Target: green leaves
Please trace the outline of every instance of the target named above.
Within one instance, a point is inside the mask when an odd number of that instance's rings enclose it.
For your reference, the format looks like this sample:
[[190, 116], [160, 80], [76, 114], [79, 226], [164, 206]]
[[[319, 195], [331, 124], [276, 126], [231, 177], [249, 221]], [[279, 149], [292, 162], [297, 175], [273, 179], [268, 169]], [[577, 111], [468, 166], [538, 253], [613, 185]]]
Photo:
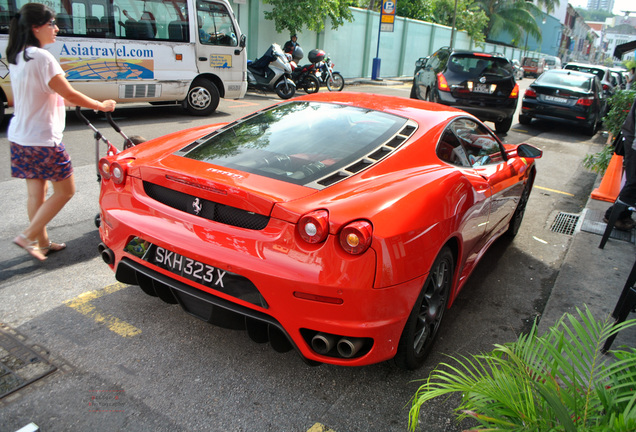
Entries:
[[333, 30], [344, 24], [344, 20], [352, 22], [353, 16], [349, 8], [354, 2], [346, 0], [263, 0], [263, 3], [273, 5], [272, 11], [265, 11], [264, 15], [266, 19], [274, 21], [277, 32], [289, 31], [291, 34], [299, 32], [305, 28], [312, 31], [320, 32], [324, 29], [326, 20], [330, 18]]
[[577, 309], [578, 316], [566, 314], [542, 336], [536, 335], [536, 322], [529, 334], [520, 336], [516, 342], [496, 346], [490, 353], [450, 358], [451, 362], [440, 364], [430, 375], [414, 396], [409, 414], [409, 428], [416, 430], [421, 405], [434, 398], [457, 393], [462, 394], [462, 401], [456, 409], [459, 420], [470, 416], [482, 425], [474, 430], [525, 430], [579, 432], [612, 430], [619, 431], [633, 430], [636, 420], [636, 350], [612, 351], [617, 360], [611, 361], [601, 353], [602, 345], [609, 336], [627, 327], [636, 325], [636, 320], [630, 320], [616, 326], [609, 319], [602, 321], [595, 320], [588, 308], [583, 311]]

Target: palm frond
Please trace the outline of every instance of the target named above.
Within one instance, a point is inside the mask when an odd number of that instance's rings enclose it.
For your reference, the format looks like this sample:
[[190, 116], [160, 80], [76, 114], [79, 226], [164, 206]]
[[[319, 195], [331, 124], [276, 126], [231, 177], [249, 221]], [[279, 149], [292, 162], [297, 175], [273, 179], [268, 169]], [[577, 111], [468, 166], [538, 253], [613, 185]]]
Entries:
[[601, 350], [603, 342], [611, 335], [636, 324], [636, 319], [615, 326], [609, 319], [596, 320], [587, 306], [583, 311], [577, 309], [577, 315], [566, 314], [542, 335], [538, 337], [536, 321], [528, 334], [520, 335], [515, 342], [495, 345], [491, 352], [468, 356], [449, 357], [450, 361], [440, 364], [429, 376], [413, 397], [409, 415], [409, 426], [412, 431], [417, 427], [420, 408], [426, 401], [459, 392], [463, 397], [456, 411], [459, 420], [468, 417], [476, 419], [482, 426], [481, 430], [556, 430], [569, 432], [603, 430], [611, 423], [616, 430], [625, 430], [636, 421], [636, 350], [627, 351], [621, 350], [612, 351], [617, 360], [608, 362]]

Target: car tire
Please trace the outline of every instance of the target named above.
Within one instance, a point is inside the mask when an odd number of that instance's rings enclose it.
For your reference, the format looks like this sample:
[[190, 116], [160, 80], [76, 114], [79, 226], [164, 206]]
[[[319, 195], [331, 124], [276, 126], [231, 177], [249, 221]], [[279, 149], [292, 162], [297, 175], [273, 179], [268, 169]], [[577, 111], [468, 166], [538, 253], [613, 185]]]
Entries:
[[430, 102], [439, 103], [439, 97], [436, 88], [432, 88], [434, 89], [429, 90], [427, 94], [428, 95], [428, 99]]
[[498, 122], [495, 122], [495, 129], [497, 133], [503, 134], [507, 133], [510, 129], [512, 124], [512, 117], [510, 117]]
[[596, 116], [592, 124], [585, 127], [584, 129], [584, 133], [589, 136], [594, 136], [597, 132], [599, 128], [599, 125], [598, 116]]
[[519, 123], [523, 125], [530, 125], [531, 121], [532, 118], [529, 116], [520, 114], [518, 117]]
[[416, 86], [415, 82], [413, 82], [410, 93], [410, 96], [408, 96], [412, 99], [418, 99], [416, 91]]
[[192, 115], [201, 116], [207, 116], [212, 114], [216, 109], [220, 101], [220, 97], [219, 92], [215, 84], [206, 79], [199, 78], [194, 80], [189, 90], [186, 98], [184, 104], [186, 111]]
[[517, 234], [521, 225], [525, 212], [527, 204], [533, 185], [535, 174], [533, 172], [527, 182], [522, 193], [514, 213], [511, 219], [507, 230], [505, 236], [509, 238], [514, 238]]
[[406, 323], [399, 342], [397, 353], [394, 360], [398, 367], [408, 370], [414, 370], [419, 368], [423, 365], [438, 332], [443, 317], [446, 310], [454, 278], [454, 257], [449, 247], [444, 246], [434, 261], [426, 280]]

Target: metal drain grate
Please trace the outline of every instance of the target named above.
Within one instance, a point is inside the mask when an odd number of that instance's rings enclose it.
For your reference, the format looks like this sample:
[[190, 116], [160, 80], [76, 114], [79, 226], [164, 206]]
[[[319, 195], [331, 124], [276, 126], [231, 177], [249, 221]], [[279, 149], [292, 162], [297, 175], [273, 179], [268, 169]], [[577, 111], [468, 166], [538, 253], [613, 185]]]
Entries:
[[0, 399], [20, 389], [57, 370], [55, 366], [45, 359], [44, 353], [38, 353], [23, 343], [24, 338], [4, 325], [0, 324]]
[[573, 235], [578, 222], [580, 218], [580, 214], [575, 214], [560, 212], [556, 217], [550, 229], [551, 231], [563, 234], [569, 235]]

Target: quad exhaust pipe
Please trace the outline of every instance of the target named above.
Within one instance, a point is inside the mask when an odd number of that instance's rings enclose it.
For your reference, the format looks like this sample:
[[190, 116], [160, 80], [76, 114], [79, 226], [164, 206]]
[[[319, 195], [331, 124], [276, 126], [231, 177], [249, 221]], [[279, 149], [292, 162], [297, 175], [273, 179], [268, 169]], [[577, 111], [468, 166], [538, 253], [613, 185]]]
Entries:
[[319, 332], [311, 340], [312, 349], [319, 354], [324, 355], [328, 355], [335, 347], [339, 356], [343, 358], [354, 358], [356, 355], [364, 345], [364, 339], [351, 337], [342, 337], [335, 335]]

